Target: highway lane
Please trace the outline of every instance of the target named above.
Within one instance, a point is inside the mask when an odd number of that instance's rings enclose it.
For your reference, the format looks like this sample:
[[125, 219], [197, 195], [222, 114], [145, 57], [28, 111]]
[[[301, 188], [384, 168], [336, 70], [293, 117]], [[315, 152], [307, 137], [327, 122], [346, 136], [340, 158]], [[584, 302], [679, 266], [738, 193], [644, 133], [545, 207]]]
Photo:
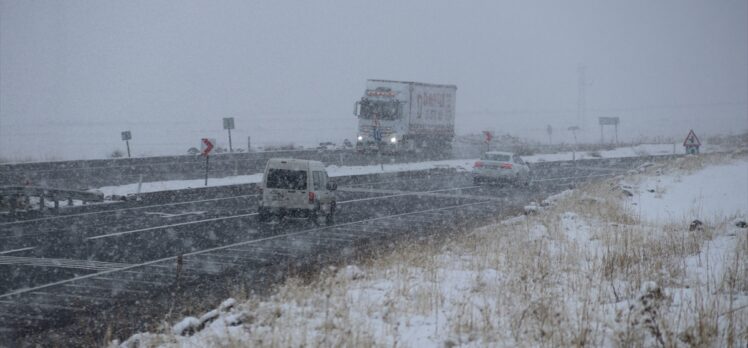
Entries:
[[[82, 224], [89, 228], [112, 228], [118, 224], [141, 225], [140, 221], [143, 217], [143, 212], [179, 222], [178, 216], [192, 213], [201, 213], [208, 218], [230, 213], [238, 207], [251, 205], [257, 197], [257, 189], [251, 184], [227, 187], [218, 187], [207, 189], [172, 191], [177, 193], [169, 195], [154, 193], [141, 202], [131, 201], [118, 203], [83, 206], [62, 210], [62, 214], [41, 216], [33, 214], [22, 220], [0, 222], [0, 238], [13, 237], [62, 231], [78, 224]], [[415, 183], [419, 187], [425, 187], [423, 178], [401, 177], [380, 181], [376, 176], [370, 177], [364, 176], [365, 180], [350, 186], [367, 186], [380, 184], [391, 185], [398, 183], [406, 189]], [[434, 181], [433, 188], [445, 187], [444, 182], [454, 179], [455, 173], [434, 172], [427, 177]], [[338, 193], [338, 200], [355, 199], [359, 195], [355, 193]], [[220, 215], [212, 215], [213, 211], [220, 211]], [[0, 253], [10, 248], [0, 248]]]
[[[301, 219], [288, 219], [279, 223], [261, 224], [256, 221], [255, 214], [257, 203], [256, 197], [252, 205], [236, 207], [213, 216], [178, 216], [178, 220], [155, 218], [153, 214], [141, 214], [142, 219], [134, 224], [135, 219], [122, 220], [118, 229], [101, 230], [96, 228], [86, 229], [83, 223], [73, 224], [70, 229], [41, 235], [8, 237], [27, 242], [13, 247], [35, 246], [33, 249], [20, 250], [11, 255], [17, 257], [61, 259], [79, 259], [105, 262], [136, 263], [242, 241], [274, 234], [313, 227], [314, 223]], [[345, 223], [359, 220], [371, 215], [389, 215], [422, 209], [463, 203], [466, 198], [434, 200], [430, 197], [421, 197], [411, 192], [402, 192], [397, 194], [349, 192], [340, 191], [341, 198], [336, 223]], [[73, 274], [85, 274], [86, 270], [72, 270], [48, 266], [18, 265], [0, 265], [0, 274], [9, 281], [0, 286], [0, 294], [13, 287], [30, 287], [50, 281], [65, 279]]]
[[[307, 220], [288, 219], [281, 222], [258, 223], [254, 215], [258, 198], [255, 194], [219, 199], [203, 196], [196, 202], [171, 202], [163, 205], [141, 202], [142, 207], [130, 206], [95, 213], [89, 212], [56, 218], [0, 224], [1, 250], [19, 250], [0, 255], [0, 278], [10, 280], [0, 285], [0, 319], [12, 324], [16, 320], [31, 320], [24, 311], [33, 308], [46, 316], [55, 307], [83, 301], [91, 308], [106, 304], [96, 293], [101, 288], [108, 297], [143, 292], [150, 294], [173, 283], [175, 258], [185, 254], [183, 281], [208, 281], [207, 275], [217, 275], [242, 263], [241, 271], [272, 278], [284, 273], [273, 271], [289, 263], [298, 264], [346, 253], [364, 241], [392, 241], [408, 236], [425, 235], [495, 221], [508, 211], [517, 211], [530, 200], [537, 200], [566, 188], [571, 181], [585, 181], [585, 176], [600, 171], [575, 169], [570, 182], [568, 171], [561, 176], [536, 178], [536, 183], [527, 187], [506, 185], [474, 187], [469, 173], [377, 180], [348, 186], [342, 185], [337, 193], [341, 203], [335, 227], [318, 229]], [[37, 290], [23, 290], [34, 286], [42, 287]], [[70, 283], [65, 279], [82, 279]]]
[[[259, 198], [257, 194], [217, 200], [204, 199], [195, 203], [154, 205], [139, 209], [133, 207], [89, 214], [62, 216], [58, 219], [41, 220], [31, 224], [16, 223], [0, 227], [0, 238], [4, 250], [0, 255], [31, 258], [72, 259], [133, 264], [279, 233], [313, 227], [307, 220], [285, 220], [281, 223], [258, 224], [255, 215]], [[527, 188], [502, 185], [473, 186], [469, 173], [456, 173], [450, 177], [445, 175], [429, 176], [418, 179], [409, 178], [401, 180], [379, 181], [357, 185], [352, 192], [343, 187], [337, 192], [339, 206], [336, 223], [344, 223], [360, 220], [370, 216], [384, 216], [463, 203], [476, 200], [495, 199], [494, 204], [507, 203], [512, 196], [519, 201], [527, 201], [522, 193], [535, 191]], [[67, 269], [51, 266], [0, 264], [0, 274], [10, 281], [0, 285], [0, 293], [19, 287], [29, 287], [86, 273], [87, 270]]]
[[[13, 250], [44, 244], [45, 241], [54, 241], [62, 236], [77, 236], [85, 238], [102, 234], [108, 234], [156, 226], [211, 219], [245, 214], [256, 211], [259, 197], [257, 194], [233, 197], [204, 199], [195, 201], [161, 204], [147, 204], [141, 207], [132, 207], [93, 212], [89, 212], [7, 223], [0, 226], [0, 256]], [[356, 193], [343, 193], [339, 195], [341, 200], [354, 199], [368, 195]]]
[[[10, 215], [0, 215], [0, 230], [5, 226], [15, 226], [33, 224], [45, 221], [58, 221], [88, 215], [104, 214], [129, 210], [137, 210], [158, 207], [182, 207], [194, 204], [204, 203], [211, 205], [215, 202], [256, 195], [258, 190], [256, 184], [239, 184], [219, 187], [195, 188], [183, 190], [145, 193], [141, 195], [142, 201], [136, 201], [134, 197], [130, 197], [125, 201], [120, 201], [90, 204], [72, 207], [64, 207], [54, 214], [41, 212], [35, 210], [14, 216]], [[332, 181], [341, 181], [341, 185], [354, 186], [375, 184], [381, 182], [392, 182], [391, 178], [383, 180], [376, 175], [365, 175], [352, 177], [333, 177]], [[429, 176], [433, 178], [454, 176], [453, 171], [429, 171]], [[398, 176], [396, 180], [400, 182], [417, 182], [422, 181], [422, 177]]]

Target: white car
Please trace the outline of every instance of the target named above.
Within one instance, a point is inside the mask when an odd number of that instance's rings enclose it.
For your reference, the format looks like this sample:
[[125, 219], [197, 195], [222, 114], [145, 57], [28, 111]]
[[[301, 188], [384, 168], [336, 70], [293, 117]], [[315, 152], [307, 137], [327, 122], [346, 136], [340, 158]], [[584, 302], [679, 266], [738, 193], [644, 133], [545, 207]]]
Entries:
[[281, 217], [285, 216], [309, 218], [316, 223], [319, 217], [324, 216], [327, 223], [332, 225], [336, 207], [336, 198], [333, 191], [337, 190], [337, 184], [330, 181], [324, 166], [321, 162], [317, 161], [294, 159], [274, 158], [268, 160], [261, 185], [262, 197], [258, 211], [260, 221], [267, 221], [274, 216]]
[[530, 170], [528, 165], [518, 155], [507, 152], [491, 151], [483, 154], [480, 160], [475, 163], [472, 171], [474, 184], [478, 185], [482, 182], [511, 182], [517, 184], [529, 184], [530, 178]]

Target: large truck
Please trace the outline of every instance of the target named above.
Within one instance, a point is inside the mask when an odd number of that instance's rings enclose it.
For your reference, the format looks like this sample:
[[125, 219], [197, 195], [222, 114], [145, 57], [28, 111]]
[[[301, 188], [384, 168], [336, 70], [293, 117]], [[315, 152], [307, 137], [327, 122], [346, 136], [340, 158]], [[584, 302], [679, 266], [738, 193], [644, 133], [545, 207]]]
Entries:
[[454, 133], [456, 86], [387, 80], [367, 80], [366, 90], [362, 98], [354, 104], [354, 114], [359, 118], [356, 148], [359, 152], [378, 151], [389, 153], [418, 152], [428, 149], [437, 152], [450, 151]]

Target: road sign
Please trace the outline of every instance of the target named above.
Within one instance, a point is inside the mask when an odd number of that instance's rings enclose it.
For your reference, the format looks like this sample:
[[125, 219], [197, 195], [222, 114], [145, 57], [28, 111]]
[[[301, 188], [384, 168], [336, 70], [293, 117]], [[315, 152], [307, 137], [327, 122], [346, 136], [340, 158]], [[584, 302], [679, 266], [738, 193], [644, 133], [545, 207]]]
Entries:
[[618, 125], [619, 123], [619, 117], [599, 117], [599, 125]]
[[484, 142], [486, 143], [490, 143], [493, 137], [493, 136], [492, 132], [488, 131], [483, 131], [484, 137], [485, 137]]
[[684, 141], [683, 146], [687, 147], [692, 146], [700, 146], [701, 144], [698, 138], [695, 134], [693, 130], [690, 130], [685, 140]]
[[223, 118], [223, 129], [229, 130], [234, 129], [234, 118], [232, 117], [228, 118]]
[[201, 154], [204, 156], [208, 156], [211, 151], [215, 146], [216, 142], [215, 139], [212, 139], [205, 138], [201, 139]]
[[131, 140], [131, 132], [129, 131], [125, 131], [121, 132], [122, 141], [126, 141], [127, 150], [128, 158], [132, 157], [131, 156], [129, 144], [129, 140]]
[[687, 154], [699, 154], [699, 149], [701, 145], [701, 144], [698, 138], [695, 134], [693, 130], [691, 129], [688, 134], [685, 140], [684, 141], [683, 146], [685, 147], [686, 153]]
[[604, 143], [604, 136], [603, 127], [607, 125], [611, 125], [615, 127], [615, 142], [618, 143], [618, 126], [620, 122], [619, 117], [599, 117], [599, 122], [601, 134], [601, 143]]
[[235, 118], [232, 117], [228, 118], [223, 118], [223, 128], [227, 130], [228, 130], [229, 146], [229, 152], [233, 152], [231, 136], [231, 129], [234, 129], [234, 119]]

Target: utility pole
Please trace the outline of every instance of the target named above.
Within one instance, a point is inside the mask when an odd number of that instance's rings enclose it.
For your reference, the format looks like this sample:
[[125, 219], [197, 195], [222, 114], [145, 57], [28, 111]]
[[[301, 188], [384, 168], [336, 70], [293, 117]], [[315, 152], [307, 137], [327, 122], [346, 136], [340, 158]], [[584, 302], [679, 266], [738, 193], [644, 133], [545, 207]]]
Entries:
[[578, 89], [577, 112], [577, 125], [582, 129], [586, 129], [586, 87], [587, 83], [586, 78], [586, 66], [580, 64], [578, 68]]
[[572, 126], [567, 129], [571, 131], [572, 131], [574, 138], [574, 145], [575, 143], [573, 150], [573, 161], [576, 161], [576, 156], [577, 146], [577, 140], [576, 131], [577, 131], [581, 128], [577, 126]]
[[614, 125], [615, 129], [615, 144], [618, 145], [618, 123], [617, 123]]
[[231, 129], [234, 129], [234, 119], [235, 118], [232, 117], [228, 118], [223, 118], [223, 128], [227, 130], [228, 130], [229, 150], [230, 153], [234, 152], [233, 151], [232, 147], [231, 134]]

